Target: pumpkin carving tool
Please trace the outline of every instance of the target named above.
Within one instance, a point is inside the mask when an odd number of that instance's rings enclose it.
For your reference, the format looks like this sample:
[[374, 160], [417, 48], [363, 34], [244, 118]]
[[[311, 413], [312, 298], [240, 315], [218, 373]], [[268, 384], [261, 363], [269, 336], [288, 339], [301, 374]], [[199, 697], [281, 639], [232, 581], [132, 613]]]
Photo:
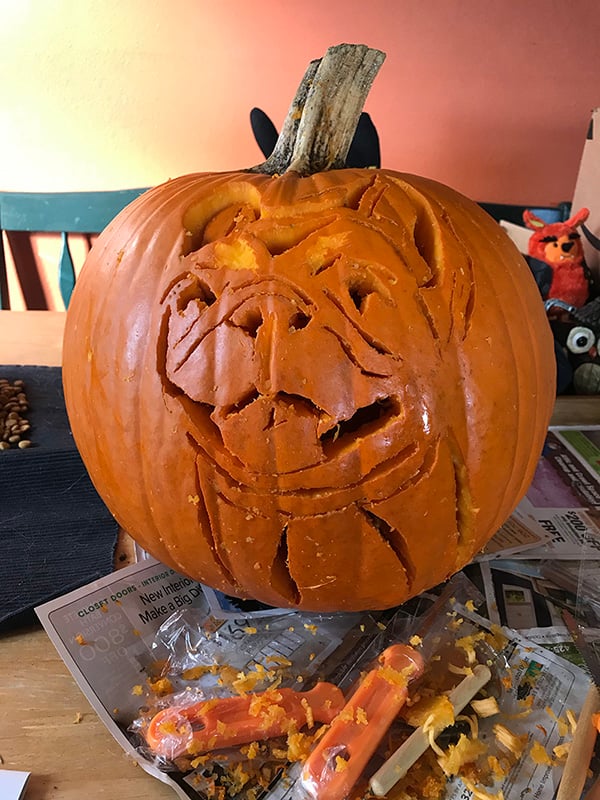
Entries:
[[409, 645], [395, 644], [383, 651], [378, 658], [378, 665], [369, 671], [343, 709], [336, 717], [305, 763], [301, 775], [302, 786], [308, 796], [317, 800], [340, 800], [345, 797], [357, 781], [386, 732], [406, 700], [408, 693], [408, 683], [421, 675], [424, 667], [422, 656]]
[[185, 707], [171, 706], [160, 711], [152, 719], [145, 733], [146, 740], [153, 752], [168, 759], [173, 759], [186, 753], [197, 755], [211, 750], [233, 747], [259, 740], [285, 735], [313, 722], [330, 723], [343, 708], [345, 700], [341, 690], [332, 683], [319, 682], [311, 690], [300, 692], [284, 687], [245, 695], [204, 700]]
[[[369, 784], [371, 791], [378, 797], [383, 796], [406, 774], [411, 766], [423, 755], [430, 745], [430, 737], [426, 725], [422, 725], [416, 728], [413, 732], [371, 778]], [[491, 680], [492, 674], [488, 666], [479, 663], [470, 675], [466, 676], [448, 695], [455, 717], [462, 710], [479, 691]], [[434, 729], [434, 736], [441, 731]]]
[[[598, 731], [600, 727], [600, 661], [587, 639], [582, 628], [566, 609], [561, 615], [592, 677], [592, 681], [579, 716], [573, 740], [570, 747], [557, 795], [556, 800], [572, 800], [579, 797], [584, 787], [589, 766], [593, 753]], [[598, 787], [593, 787], [596, 793]]]

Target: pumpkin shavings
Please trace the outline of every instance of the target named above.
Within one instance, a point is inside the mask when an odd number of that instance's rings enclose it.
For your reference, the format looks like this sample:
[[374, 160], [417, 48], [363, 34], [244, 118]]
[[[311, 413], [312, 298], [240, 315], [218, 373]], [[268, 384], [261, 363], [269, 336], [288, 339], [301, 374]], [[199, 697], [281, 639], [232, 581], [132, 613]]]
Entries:
[[155, 680], [148, 679], [147, 682], [151, 692], [156, 695], [160, 696], [164, 696], [173, 692], [173, 685], [169, 679], [165, 677], [161, 677]]
[[500, 713], [500, 709], [497, 701], [495, 697], [489, 695], [489, 697], [477, 700], [478, 699], [471, 700], [470, 704], [477, 715], [481, 718], [486, 718]]
[[289, 732], [287, 739], [287, 751], [285, 756], [286, 760], [293, 762], [300, 761], [304, 761], [308, 758], [313, 746], [315, 737], [306, 734], [301, 732]]
[[450, 744], [446, 752], [442, 752], [441, 756], [438, 755], [438, 762], [445, 774], [449, 777], [458, 775], [465, 764], [474, 762], [487, 751], [487, 745], [482, 741], [478, 739], [471, 739], [461, 733], [456, 744]]
[[571, 747], [571, 742], [567, 742], [557, 745], [553, 749], [553, 753], [558, 760], [561, 761], [566, 760], [567, 756]]
[[193, 667], [184, 670], [181, 674], [182, 679], [186, 681], [194, 681], [199, 679], [205, 675], [210, 672], [214, 673], [216, 665], [207, 666], [205, 665], [201, 665]]
[[513, 733], [504, 725], [497, 723], [492, 729], [498, 743], [510, 752], [514, 756], [518, 759], [523, 753], [527, 743], [527, 734], [518, 735]]
[[447, 695], [438, 695], [431, 697], [423, 697], [408, 709], [406, 709], [403, 715], [408, 724], [412, 727], [418, 727], [425, 724], [425, 721], [431, 717], [435, 718], [438, 731], [454, 723], [454, 710], [450, 701]]
[[536, 764], [553, 765], [554, 762], [543, 746], [538, 740], [534, 740], [529, 751], [529, 756]]
[[337, 755], [335, 758], [335, 772], [342, 772], [348, 769], [348, 761], [341, 756]]

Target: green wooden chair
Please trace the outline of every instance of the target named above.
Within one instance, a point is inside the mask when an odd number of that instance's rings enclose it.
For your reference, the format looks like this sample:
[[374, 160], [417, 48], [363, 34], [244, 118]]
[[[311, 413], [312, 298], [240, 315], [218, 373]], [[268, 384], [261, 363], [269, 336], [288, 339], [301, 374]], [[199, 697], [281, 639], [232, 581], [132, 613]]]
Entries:
[[[0, 192], [0, 309], [10, 309], [10, 303], [5, 256], [5, 244], [12, 232], [47, 233], [60, 234], [62, 243], [58, 267], [58, 280], [62, 297], [67, 308], [75, 282], [75, 272], [68, 239], [70, 234], [97, 235], [127, 205], [147, 189], [135, 189], [95, 192], [33, 193]], [[46, 308], [39, 274], [32, 274], [31, 263], [27, 267], [27, 275], [15, 256], [15, 264], [28, 308]]]

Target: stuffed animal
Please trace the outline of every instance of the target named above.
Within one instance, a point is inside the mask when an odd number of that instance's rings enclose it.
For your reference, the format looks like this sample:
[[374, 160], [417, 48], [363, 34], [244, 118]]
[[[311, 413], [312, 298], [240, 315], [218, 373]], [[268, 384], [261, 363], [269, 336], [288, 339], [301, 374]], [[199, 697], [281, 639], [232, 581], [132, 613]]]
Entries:
[[[559, 300], [575, 308], [585, 305], [592, 293], [592, 283], [591, 274], [585, 263], [580, 235], [577, 229], [585, 222], [589, 215], [589, 209], [583, 208], [566, 221], [548, 223], [528, 210], [524, 211], [523, 218], [525, 225], [534, 231], [528, 242], [529, 263], [537, 282], [544, 300]], [[552, 304], [546, 307], [552, 316], [558, 307]]]
[[562, 318], [555, 318], [550, 321], [554, 336], [559, 377], [557, 393], [571, 392], [588, 395], [600, 394], [600, 296], [580, 307], [571, 306], [561, 300], [548, 299], [545, 306], [560, 309], [564, 312]]

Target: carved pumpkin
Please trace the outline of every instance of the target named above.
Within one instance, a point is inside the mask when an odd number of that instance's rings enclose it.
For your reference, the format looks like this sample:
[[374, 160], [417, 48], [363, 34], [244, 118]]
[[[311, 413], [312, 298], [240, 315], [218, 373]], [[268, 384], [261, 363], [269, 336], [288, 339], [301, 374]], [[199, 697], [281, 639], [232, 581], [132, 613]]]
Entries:
[[465, 565], [503, 523], [528, 488], [541, 448], [554, 400], [554, 355], [548, 323], [530, 269], [498, 225], [473, 202], [435, 181], [387, 170], [336, 169], [302, 177], [293, 171], [277, 176], [248, 172], [191, 175], [172, 180], [144, 194], [116, 218], [98, 239], [80, 276], [69, 308], [64, 347], [65, 396], [75, 439], [97, 489], [122, 526], [159, 560], [224, 592], [276, 605], [323, 611], [391, 607], [440, 582]]

